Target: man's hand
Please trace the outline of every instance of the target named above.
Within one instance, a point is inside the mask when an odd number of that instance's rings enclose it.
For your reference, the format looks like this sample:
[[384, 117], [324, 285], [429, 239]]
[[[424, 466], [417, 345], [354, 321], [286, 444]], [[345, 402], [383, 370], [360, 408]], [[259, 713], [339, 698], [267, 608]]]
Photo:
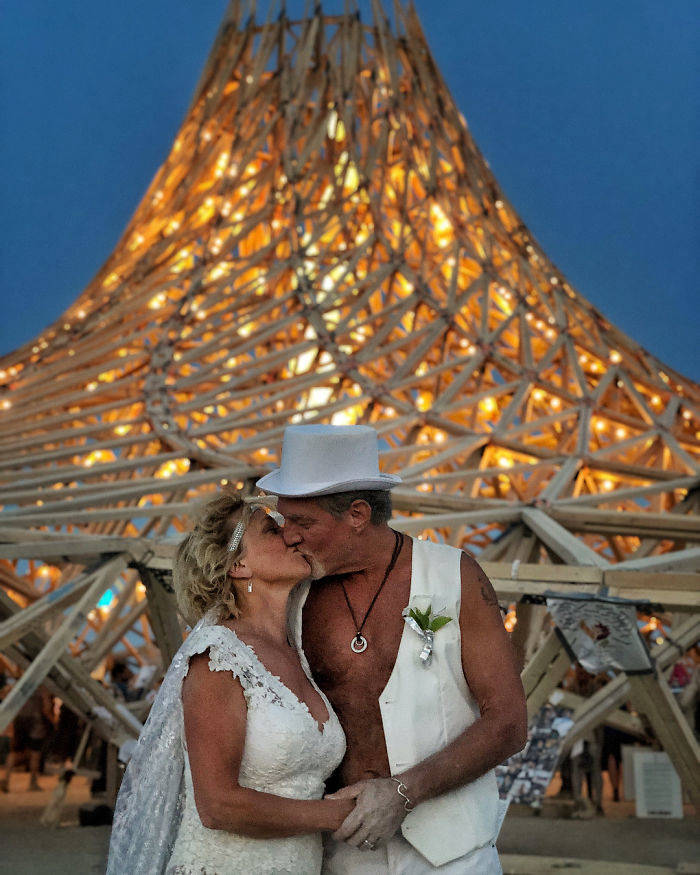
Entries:
[[402, 797], [397, 793], [397, 784], [391, 779], [380, 778], [358, 782], [344, 788], [326, 797], [333, 799], [356, 799], [356, 805], [338, 830], [333, 834], [333, 838], [360, 849], [378, 845], [388, 840], [396, 833], [407, 814]]

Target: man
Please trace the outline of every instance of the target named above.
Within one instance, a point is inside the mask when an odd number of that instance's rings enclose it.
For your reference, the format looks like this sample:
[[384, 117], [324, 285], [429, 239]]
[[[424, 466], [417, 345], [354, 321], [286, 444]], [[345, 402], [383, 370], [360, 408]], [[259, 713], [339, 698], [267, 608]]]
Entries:
[[[489, 875], [501, 872], [494, 843], [501, 820], [493, 768], [526, 744], [525, 696], [495, 594], [476, 561], [455, 548], [405, 537], [387, 526], [391, 513], [390, 490], [401, 478], [379, 472], [377, 435], [371, 427], [291, 426], [285, 430], [281, 467], [260, 479], [257, 486], [278, 496], [278, 510], [284, 517], [284, 541], [299, 548], [311, 565], [313, 584], [299, 591], [299, 605], [303, 605], [303, 646], [314, 675], [338, 714], [347, 737], [347, 753], [338, 773], [339, 796], [356, 798], [356, 807], [326, 847], [324, 873], [416, 873], [432, 872]], [[407, 624], [403, 608], [415, 609]], [[420, 628], [432, 621], [432, 636]]]

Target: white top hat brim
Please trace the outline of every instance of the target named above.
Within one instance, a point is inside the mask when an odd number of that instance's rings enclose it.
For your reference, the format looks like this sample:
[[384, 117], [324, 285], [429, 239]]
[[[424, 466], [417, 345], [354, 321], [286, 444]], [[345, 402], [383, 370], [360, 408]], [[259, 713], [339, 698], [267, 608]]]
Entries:
[[401, 477], [397, 475], [381, 473], [375, 476], [343, 481], [323, 482], [318, 483], [308, 482], [296, 482], [292, 479], [283, 477], [281, 469], [275, 469], [258, 480], [256, 485], [268, 493], [285, 497], [301, 497], [321, 495], [360, 490], [388, 490], [402, 482]]

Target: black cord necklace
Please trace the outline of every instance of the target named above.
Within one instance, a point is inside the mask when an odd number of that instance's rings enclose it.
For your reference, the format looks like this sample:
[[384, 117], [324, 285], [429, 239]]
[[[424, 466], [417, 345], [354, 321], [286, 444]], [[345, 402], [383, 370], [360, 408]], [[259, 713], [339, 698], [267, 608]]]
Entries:
[[350, 647], [354, 653], [361, 653], [365, 651], [367, 647], [367, 641], [361, 633], [378, 597], [395, 565], [403, 545], [404, 537], [402, 533], [394, 531], [395, 542], [393, 552], [384, 574], [383, 578], [359, 626], [348, 596], [345, 586], [342, 580], [340, 581], [349, 611], [356, 629], [356, 633], [351, 642]]

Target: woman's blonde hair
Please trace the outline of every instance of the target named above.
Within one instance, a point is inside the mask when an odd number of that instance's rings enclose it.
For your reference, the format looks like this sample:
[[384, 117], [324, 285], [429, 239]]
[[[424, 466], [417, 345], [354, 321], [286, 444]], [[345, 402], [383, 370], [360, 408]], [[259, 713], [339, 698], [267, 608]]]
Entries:
[[204, 502], [193, 515], [194, 527], [179, 545], [173, 567], [173, 580], [178, 606], [182, 614], [188, 622], [193, 623], [199, 619], [210, 609], [216, 606], [220, 607], [219, 621], [229, 616], [237, 617], [241, 610], [233, 579], [229, 574], [230, 569], [243, 552], [242, 544], [233, 552], [229, 551], [229, 543], [237, 523], [242, 520], [246, 524], [256, 505], [247, 504], [238, 492], [229, 487]]

